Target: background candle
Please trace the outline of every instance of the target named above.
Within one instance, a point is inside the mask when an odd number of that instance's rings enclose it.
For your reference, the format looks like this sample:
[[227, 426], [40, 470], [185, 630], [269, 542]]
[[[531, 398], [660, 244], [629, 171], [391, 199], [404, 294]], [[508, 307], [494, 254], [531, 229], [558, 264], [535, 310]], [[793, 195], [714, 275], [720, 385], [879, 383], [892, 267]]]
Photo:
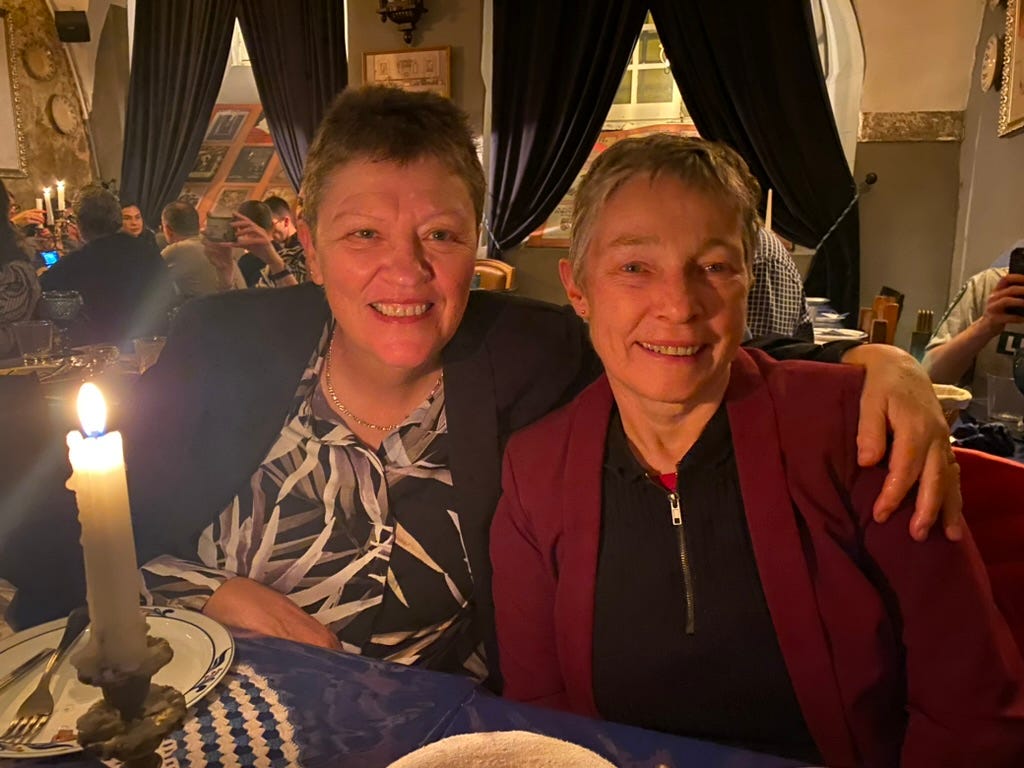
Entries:
[[65, 182], [62, 180], [58, 180], [56, 185], [57, 193], [57, 210], [63, 212], [65, 209]]
[[44, 203], [46, 214], [46, 224], [50, 226], [54, 225], [54, 215], [51, 200], [51, 192], [49, 187], [43, 188]]
[[79, 415], [88, 438], [73, 429], [66, 437], [73, 474], [66, 485], [75, 492], [81, 528], [91, 626], [89, 645], [83, 652], [83, 657], [95, 659], [101, 668], [114, 668], [127, 671], [135, 670], [146, 656], [146, 624], [139, 607], [139, 580], [120, 433], [102, 434], [105, 420], [105, 404], [99, 390], [94, 384], [86, 383], [81, 388], [78, 400]]
[[43, 206], [43, 202], [42, 198], [36, 198], [35, 201], [35, 209], [40, 210], [44, 210]]

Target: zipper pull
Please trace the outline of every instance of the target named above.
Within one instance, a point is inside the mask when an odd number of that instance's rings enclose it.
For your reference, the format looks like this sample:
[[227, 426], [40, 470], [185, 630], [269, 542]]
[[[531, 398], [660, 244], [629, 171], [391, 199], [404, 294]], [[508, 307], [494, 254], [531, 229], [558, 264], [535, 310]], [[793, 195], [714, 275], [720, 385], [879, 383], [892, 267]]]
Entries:
[[674, 492], [670, 492], [668, 495], [670, 506], [671, 517], [673, 526], [682, 526], [682, 519], [680, 503], [678, 493]]

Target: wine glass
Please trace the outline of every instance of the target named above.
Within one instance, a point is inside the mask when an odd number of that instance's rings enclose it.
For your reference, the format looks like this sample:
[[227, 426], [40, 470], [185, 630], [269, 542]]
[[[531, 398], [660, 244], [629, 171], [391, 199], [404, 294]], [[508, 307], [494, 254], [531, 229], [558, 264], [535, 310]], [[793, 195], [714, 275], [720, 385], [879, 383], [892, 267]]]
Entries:
[[52, 320], [59, 329], [59, 347], [61, 357], [66, 358], [70, 355], [70, 342], [69, 333], [72, 326], [80, 315], [84, 303], [79, 291], [42, 291], [37, 307], [37, 314], [40, 319]]

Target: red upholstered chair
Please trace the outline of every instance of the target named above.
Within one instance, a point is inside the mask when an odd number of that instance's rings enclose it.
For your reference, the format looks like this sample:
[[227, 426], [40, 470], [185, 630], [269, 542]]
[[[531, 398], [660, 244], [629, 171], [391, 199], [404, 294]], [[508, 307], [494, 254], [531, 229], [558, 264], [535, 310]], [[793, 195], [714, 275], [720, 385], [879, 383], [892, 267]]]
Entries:
[[995, 598], [1020, 647], [1024, 653], [1024, 464], [972, 450], [953, 448], [961, 469], [961, 486], [964, 504], [964, 516], [986, 565]]

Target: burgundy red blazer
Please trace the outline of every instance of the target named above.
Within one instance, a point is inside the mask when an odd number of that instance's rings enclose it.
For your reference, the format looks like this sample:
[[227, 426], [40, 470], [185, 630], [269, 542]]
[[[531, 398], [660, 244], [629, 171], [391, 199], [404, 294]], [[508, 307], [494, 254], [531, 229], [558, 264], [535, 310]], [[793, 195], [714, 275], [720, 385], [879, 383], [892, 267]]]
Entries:
[[[907, 532], [912, 498], [885, 525], [871, 522], [872, 504], [883, 484], [884, 468], [858, 468], [855, 441], [862, 373], [844, 366], [774, 362], [759, 352], [740, 350], [733, 365], [726, 400], [747, 520], [763, 588], [791, 680], [811, 733], [828, 766], [1024, 766], [1024, 661], [993, 601], [984, 566], [970, 536], [955, 543], [934, 532], [926, 543], [915, 543]], [[592, 685], [594, 594], [600, 529], [603, 451], [614, 397], [603, 376], [569, 405], [515, 435], [505, 453], [502, 497], [491, 530], [494, 594], [501, 665], [508, 697], [597, 716]]]

